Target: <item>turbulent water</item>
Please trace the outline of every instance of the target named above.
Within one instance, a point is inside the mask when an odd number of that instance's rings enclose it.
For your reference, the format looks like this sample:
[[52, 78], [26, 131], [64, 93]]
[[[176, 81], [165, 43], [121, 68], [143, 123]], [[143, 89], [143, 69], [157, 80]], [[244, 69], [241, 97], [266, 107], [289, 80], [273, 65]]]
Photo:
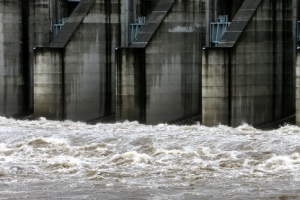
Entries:
[[300, 130], [298, 126], [287, 125], [276, 130], [268, 131], [262, 131], [246, 124], [233, 128], [221, 125], [211, 128], [198, 124], [190, 126], [181, 126], [162, 124], [154, 126], [140, 124], [136, 122], [130, 122], [107, 124], [88, 125], [84, 123], [67, 121], [63, 122], [52, 121], [42, 118], [35, 121], [22, 121], [0, 117], [0, 199], [171, 199], [300, 199]]

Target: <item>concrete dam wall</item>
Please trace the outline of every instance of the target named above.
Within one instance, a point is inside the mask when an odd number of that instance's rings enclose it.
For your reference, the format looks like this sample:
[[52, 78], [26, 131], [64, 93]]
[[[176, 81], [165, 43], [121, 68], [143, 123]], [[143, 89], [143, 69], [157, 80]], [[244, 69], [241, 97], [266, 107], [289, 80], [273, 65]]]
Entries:
[[37, 46], [48, 46], [51, 41], [52, 35], [50, 30], [51, 24], [59, 23], [58, 22], [60, 18], [67, 17], [67, 0], [47, 0], [43, 1], [33, 0], [14, 0], [10, 1], [0, 1], [0, 115], [10, 117], [20, 117], [34, 113], [33, 112], [33, 61], [34, 59], [33, 48]]
[[112, 87], [115, 83], [113, 76], [115, 70], [114, 65], [114, 50], [116, 46], [120, 46], [120, 40], [119, 36], [121, 23], [120, 18], [120, 9], [121, 3], [107, 3], [102, 1], [88, 0], [80, 2], [58, 34], [48, 48], [37, 48], [35, 52], [35, 58], [34, 79], [35, 85], [34, 89], [35, 93], [34, 100], [34, 114], [36, 117], [43, 116], [54, 119], [67, 119], [88, 121], [99, 117], [111, 115], [114, 111], [115, 100], [114, 95], [114, 87]]
[[189, 2], [177, 1], [160, 1], [151, 14], [147, 17], [147, 21], [145, 25], [132, 43], [128, 48], [121, 48], [117, 50], [117, 112], [116, 110], [117, 120], [137, 120], [144, 123], [151, 124], [156, 124], [164, 121], [170, 122], [186, 118], [195, 115], [200, 115], [201, 111], [201, 72], [199, 67], [201, 64], [201, 50], [205, 40], [205, 8], [200, 1]]
[[26, 112], [26, 107], [25, 103], [27, 103], [25, 99], [24, 88], [23, 63], [24, 58], [22, 54], [24, 46], [22, 44], [23, 37], [22, 26], [22, 4], [19, 4], [19, 0], [13, 0], [8, 3], [6, 2], [0, 1], [0, 114], [8, 116], [17, 116], [22, 113]]
[[203, 54], [202, 76], [203, 92], [203, 123], [206, 125], [213, 125], [220, 123], [235, 126], [245, 122], [258, 126], [293, 115], [295, 108], [294, 77], [294, 66], [293, 68], [295, 43], [293, 37], [294, 33], [292, 25], [297, 23], [293, 17], [293, 1], [250, 0], [246, 0], [232, 21], [230, 26], [221, 39], [218, 45], [214, 48], [206, 48]]
[[[10, 117], [20, 117], [32, 114], [34, 118], [43, 117], [60, 120], [91, 121], [115, 115], [116, 121], [135, 120], [145, 124], [172, 123], [196, 116], [202, 116], [202, 124], [213, 126], [220, 123], [235, 126], [245, 122], [258, 126], [295, 114], [295, 98], [296, 29], [298, 0], [273, 1], [269, 0], [198, 0], [194, 1], [184, 0], [138, 0], [134, 1], [90, 0], [82, 0], [77, 2], [65, 0], [28, 0], [24, 1], [13, 0], [9, 3], [0, 0], [0, 115]], [[212, 40], [215, 29], [223, 34], [217, 34], [218, 40]], [[229, 27], [220, 29], [221, 23]]]

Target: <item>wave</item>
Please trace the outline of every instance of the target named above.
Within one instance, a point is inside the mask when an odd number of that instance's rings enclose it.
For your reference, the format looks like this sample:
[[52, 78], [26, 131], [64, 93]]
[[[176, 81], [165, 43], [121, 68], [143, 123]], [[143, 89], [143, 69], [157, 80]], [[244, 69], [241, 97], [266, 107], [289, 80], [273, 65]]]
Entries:
[[213, 127], [207, 127], [200, 124], [190, 125], [170, 125], [166, 124], [152, 125], [144, 125], [137, 122], [126, 122], [110, 124], [101, 124], [91, 125], [80, 122], [64, 121], [53, 121], [42, 118], [32, 121], [24, 121], [0, 117], [0, 181], [23, 181], [42, 178], [48, 180], [70, 180], [74, 178], [85, 180], [95, 180], [105, 183], [109, 182], [115, 184], [134, 184], [140, 182], [144, 186], [160, 186], [184, 184], [188, 185], [206, 177], [249, 178], [253, 179], [262, 177], [271, 179], [280, 177], [292, 178], [299, 181], [300, 163], [300, 148], [298, 144], [300, 137], [300, 127], [291, 125], [286, 125], [276, 130], [268, 131], [257, 129], [245, 123], [236, 128], [220, 125]]

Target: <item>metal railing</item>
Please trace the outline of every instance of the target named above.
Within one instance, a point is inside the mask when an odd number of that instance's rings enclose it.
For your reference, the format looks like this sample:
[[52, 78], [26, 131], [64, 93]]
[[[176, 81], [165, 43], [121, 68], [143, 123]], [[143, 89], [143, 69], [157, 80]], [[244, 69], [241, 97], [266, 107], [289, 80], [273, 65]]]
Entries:
[[53, 27], [53, 39], [54, 39], [64, 24], [66, 23], [67, 19], [68, 18], [61, 18], [63, 19], [59, 20], [59, 24], [54, 24]]
[[221, 15], [217, 18], [217, 22], [211, 22], [210, 25], [210, 42], [211, 46], [216, 46], [219, 42], [222, 37], [231, 23], [232, 22], [228, 22], [228, 15]]
[[130, 30], [129, 37], [129, 43], [132, 43], [133, 41], [136, 37], [140, 31], [143, 25], [145, 25], [146, 17], [140, 17], [136, 19], [135, 22], [135, 23], [130, 24], [130, 28], [129, 32]]

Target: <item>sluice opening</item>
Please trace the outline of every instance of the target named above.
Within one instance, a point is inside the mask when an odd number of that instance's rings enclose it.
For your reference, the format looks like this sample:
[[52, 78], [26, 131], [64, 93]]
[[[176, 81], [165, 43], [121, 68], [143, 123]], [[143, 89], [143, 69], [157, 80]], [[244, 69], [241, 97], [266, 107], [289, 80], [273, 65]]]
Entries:
[[153, 9], [154, 9], [158, 2], [158, 0], [142, 0], [141, 3], [141, 14], [142, 16], [146, 16], [152, 13]]
[[68, 16], [70, 16], [80, 1], [81, 0], [68, 0]]

